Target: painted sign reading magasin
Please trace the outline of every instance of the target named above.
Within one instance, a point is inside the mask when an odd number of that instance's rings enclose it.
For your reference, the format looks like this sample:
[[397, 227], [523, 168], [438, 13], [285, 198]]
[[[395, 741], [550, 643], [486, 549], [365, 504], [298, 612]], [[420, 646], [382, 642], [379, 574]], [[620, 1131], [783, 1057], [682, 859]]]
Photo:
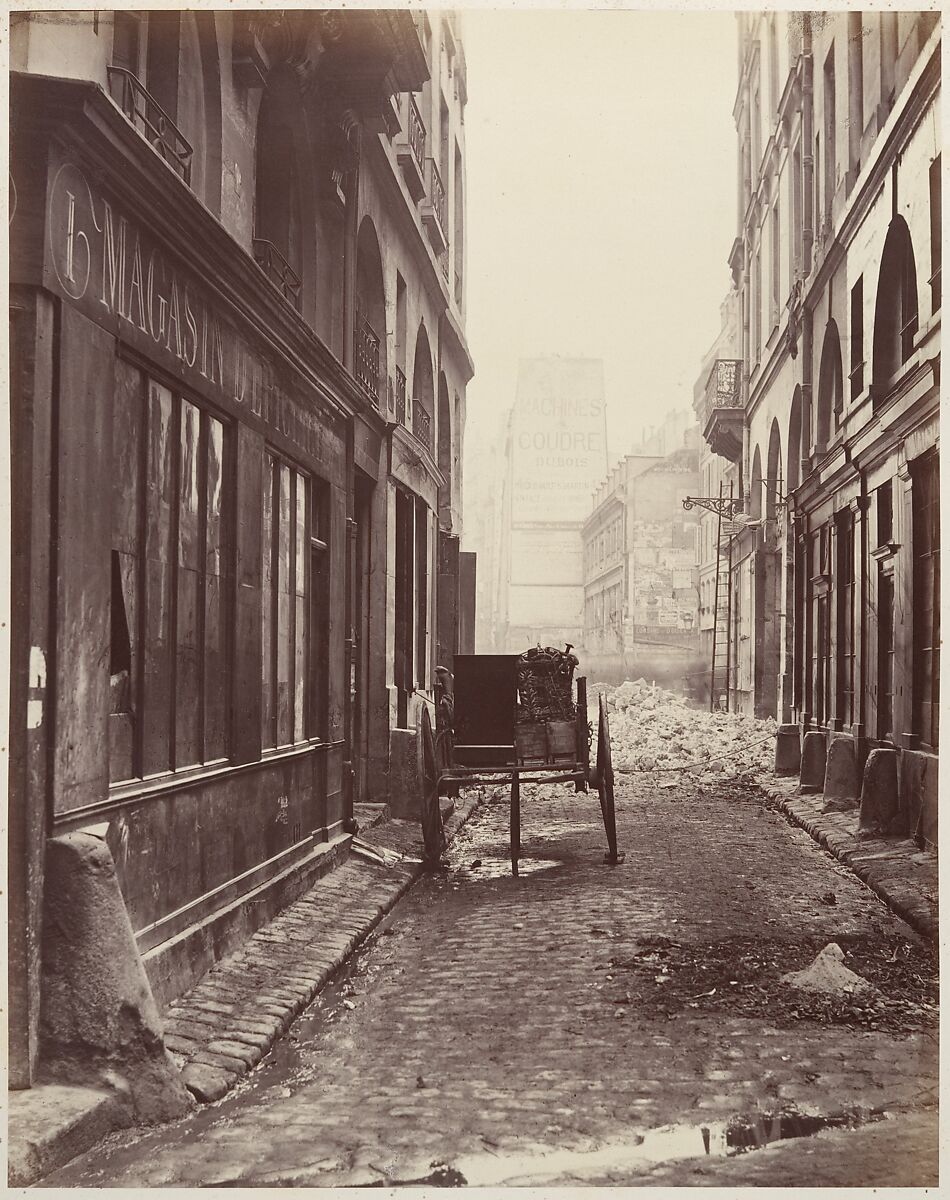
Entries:
[[602, 366], [600, 360], [548, 358], [522, 361], [519, 368], [518, 385], [511, 426], [512, 494], [512, 524], [541, 522], [547, 524], [582, 522], [590, 514], [592, 493], [607, 474], [606, 421]]
[[100, 190], [92, 186], [80, 166], [67, 160], [55, 167], [49, 192], [47, 223], [49, 282], [89, 316], [168, 368], [190, 378], [199, 391], [216, 393], [315, 451], [323, 432], [309, 405], [294, 404], [269, 360], [250, 346], [231, 320], [223, 315], [197, 276], [172, 259], [156, 238]]

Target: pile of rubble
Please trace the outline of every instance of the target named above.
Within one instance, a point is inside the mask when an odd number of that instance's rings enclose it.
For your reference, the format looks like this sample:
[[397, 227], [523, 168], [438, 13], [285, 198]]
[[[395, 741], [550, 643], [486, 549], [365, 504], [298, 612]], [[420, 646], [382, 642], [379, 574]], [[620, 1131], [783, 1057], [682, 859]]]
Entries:
[[598, 684], [593, 693], [603, 692], [607, 699], [614, 771], [621, 773], [655, 773], [659, 782], [672, 780], [687, 773], [691, 782], [698, 780], [713, 782], [738, 775], [770, 771], [774, 758], [775, 722], [733, 713], [711, 712], [694, 707], [681, 697], [638, 679], [613, 687]]

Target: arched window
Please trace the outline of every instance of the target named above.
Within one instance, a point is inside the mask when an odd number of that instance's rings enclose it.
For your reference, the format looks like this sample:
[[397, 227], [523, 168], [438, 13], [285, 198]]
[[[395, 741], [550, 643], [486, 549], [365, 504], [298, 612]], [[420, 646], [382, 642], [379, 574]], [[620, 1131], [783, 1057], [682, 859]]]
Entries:
[[918, 327], [918, 304], [916, 270], [912, 242], [906, 222], [900, 217], [895, 217], [890, 224], [883, 252], [876, 296], [873, 347], [872, 393], [874, 401], [880, 401], [886, 393], [893, 378], [911, 355]]
[[766, 518], [770, 521], [774, 520], [776, 513], [776, 506], [783, 501], [785, 497], [781, 455], [781, 437], [777, 419], [773, 419], [770, 432], [767, 463], [765, 510]]
[[831, 439], [832, 413], [834, 413], [836, 425], [840, 419], [843, 407], [842, 367], [839, 335], [835, 321], [830, 320], [826, 326], [822, 350], [819, 374], [816, 441], [819, 450], [823, 450]]
[[787, 483], [789, 493], [793, 492], [800, 485], [800, 477], [802, 450], [801, 440], [802, 418], [802, 406], [801, 389], [796, 387], [792, 401], [789, 424], [788, 446]]
[[760, 448], [756, 446], [753, 458], [751, 481], [750, 506], [750, 517], [755, 520], [761, 519], [762, 513], [762, 477]]
[[445, 480], [445, 485], [439, 490], [439, 520], [446, 529], [452, 529], [451, 513], [453, 478], [453, 435], [449, 394], [444, 374], [440, 372], [438, 390], [438, 467]]
[[356, 311], [354, 360], [356, 377], [375, 404], [379, 404], [387, 378], [386, 361], [386, 333], [384, 288], [380, 250], [375, 228], [370, 218], [365, 217], [360, 226], [357, 242]]
[[412, 401], [412, 430], [416, 437], [432, 453], [434, 449], [432, 432], [434, 397], [432, 358], [427, 333], [423, 322], [417, 334], [411, 385]]

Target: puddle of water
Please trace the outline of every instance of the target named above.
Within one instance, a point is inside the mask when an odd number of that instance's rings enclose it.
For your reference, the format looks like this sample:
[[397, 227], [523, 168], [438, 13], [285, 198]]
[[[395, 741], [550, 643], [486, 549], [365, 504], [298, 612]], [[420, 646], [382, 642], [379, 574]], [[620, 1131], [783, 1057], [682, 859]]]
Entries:
[[419, 1168], [404, 1173], [415, 1178], [386, 1178], [370, 1186], [519, 1186], [553, 1184], [566, 1179], [599, 1178], [679, 1160], [701, 1157], [727, 1158], [758, 1149], [778, 1141], [811, 1136], [827, 1128], [850, 1128], [868, 1121], [885, 1119], [884, 1112], [863, 1116], [845, 1113], [822, 1116], [789, 1111], [759, 1114], [700, 1125], [677, 1124], [660, 1127], [596, 1149], [555, 1149], [537, 1154], [499, 1152], [461, 1156], [449, 1165], [433, 1162], [427, 1175]]
[[[512, 878], [511, 859], [499, 857], [484, 857], [457, 867], [453, 866], [451, 873], [453, 876], [469, 879], [489, 879]], [[519, 877], [565, 866], [562, 861], [527, 857], [519, 860]], [[478, 867], [474, 866], [475, 861], [479, 862]]]

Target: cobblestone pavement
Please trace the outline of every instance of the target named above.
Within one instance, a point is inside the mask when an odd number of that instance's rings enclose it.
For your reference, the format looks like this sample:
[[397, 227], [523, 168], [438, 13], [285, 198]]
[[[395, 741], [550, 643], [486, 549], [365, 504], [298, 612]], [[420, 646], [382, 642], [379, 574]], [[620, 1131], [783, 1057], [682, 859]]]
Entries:
[[[434, 1164], [446, 1164], [443, 1181], [485, 1185], [598, 1183], [822, 1186], [935, 1185], [937, 1034], [931, 1010], [917, 1005], [909, 980], [922, 981], [917, 999], [933, 997], [931, 961], [922, 941], [857, 878], [774, 811], [749, 797], [697, 799], [686, 787], [646, 795], [630, 784], [618, 790], [618, 829], [626, 864], [607, 867], [596, 796], [577, 796], [566, 788], [525, 789], [522, 800], [525, 860], [518, 880], [507, 871], [507, 804], [492, 802], [475, 815], [453, 844], [449, 871], [420, 883], [386, 920], [346, 977], [331, 985], [260, 1065], [225, 1099], [162, 1129], [119, 1133], [45, 1182], [48, 1186], [266, 1185], [334, 1186], [433, 1179]], [[778, 981], [781, 973], [803, 967], [832, 940], [884, 993], [883, 1008], [810, 1006]], [[737, 1155], [735, 1149], [793, 1133], [810, 1134]]]

